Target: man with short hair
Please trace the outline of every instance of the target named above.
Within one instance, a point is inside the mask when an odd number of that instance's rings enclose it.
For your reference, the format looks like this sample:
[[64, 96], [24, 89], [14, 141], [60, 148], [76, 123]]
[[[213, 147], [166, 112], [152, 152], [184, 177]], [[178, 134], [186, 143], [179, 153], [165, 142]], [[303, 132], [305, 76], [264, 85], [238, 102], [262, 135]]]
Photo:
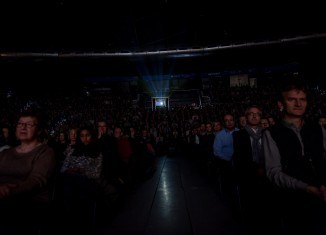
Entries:
[[[268, 208], [270, 207], [269, 194], [270, 184], [265, 174], [265, 169], [262, 142], [262, 137], [263, 129], [260, 125], [262, 114], [262, 109], [256, 105], [251, 105], [245, 110], [246, 124], [243, 129], [233, 133], [233, 143], [234, 153], [233, 157], [237, 186], [238, 184], [238, 196], [240, 204], [240, 211], [245, 224], [251, 234], [262, 234], [264, 227], [271, 227], [266, 219], [269, 214]], [[276, 227], [274, 226], [267, 231], [264, 231], [264, 234], [277, 234]]]
[[220, 171], [220, 188], [222, 194], [229, 203], [231, 207], [234, 207], [234, 180], [232, 164], [233, 150], [233, 138], [232, 134], [240, 129], [235, 127], [235, 122], [233, 114], [226, 114], [223, 118], [224, 124], [224, 128], [220, 132], [216, 133], [213, 146], [213, 152], [216, 159], [216, 164]]
[[286, 234], [295, 234], [299, 233], [312, 234], [325, 234], [326, 208], [326, 165], [323, 156], [323, 148], [321, 128], [315, 123], [308, 123], [304, 118], [308, 103], [307, 98], [307, 90], [303, 83], [298, 80], [290, 80], [289, 82], [283, 81], [285, 83], [280, 92], [277, 104], [282, 114], [282, 121], [264, 131], [263, 141], [266, 169], [267, 176], [274, 185], [278, 188], [278, 193], [281, 213], [284, 217], [284, 225]]

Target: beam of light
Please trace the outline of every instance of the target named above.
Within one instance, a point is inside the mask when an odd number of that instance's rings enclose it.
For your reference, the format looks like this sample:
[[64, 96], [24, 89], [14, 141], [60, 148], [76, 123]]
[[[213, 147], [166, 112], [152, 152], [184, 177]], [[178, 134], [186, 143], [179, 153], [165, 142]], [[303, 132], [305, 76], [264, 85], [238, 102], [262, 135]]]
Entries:
[[167, 96], [169, 91], [170, 91], [170, 76], [168, 75], [162, 75], [164, 71], [163, 62], [162, 60], [145, 60], [147, 59], [142, 57], [137, 62], [136, 67], [140, 78], [145, 86], [146, 91], [150, 94], [151, 97], [160, 97]]

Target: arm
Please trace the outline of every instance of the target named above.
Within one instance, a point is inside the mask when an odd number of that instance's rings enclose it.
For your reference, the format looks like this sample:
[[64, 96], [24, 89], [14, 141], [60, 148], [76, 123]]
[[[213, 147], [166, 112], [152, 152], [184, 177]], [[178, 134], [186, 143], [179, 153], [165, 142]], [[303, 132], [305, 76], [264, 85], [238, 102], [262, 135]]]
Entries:
[[10, 189], [16, 186], [15, 184], [11, 184], [5, 183], [6, 184], [1, 184], [0, 187], [0, 199], [6, 197], [10, 195]]
[[71, 154], [70, 154], [66, 156], [63, 162], [63, 164], [60, 170], [60, 173], [77, 174], [79, 174], [83, 172], [83, 169], [80, 167], [84, 164], [80, 163], [86, 159], [84, 158], [78, 157]]
[[216, 157], [221, 156], [222, 154], [222, 142], [220, 137], [219, 136], [220, 134], [219, 133], [215, 135], [215, 137], [213, 147], [213, 152]]

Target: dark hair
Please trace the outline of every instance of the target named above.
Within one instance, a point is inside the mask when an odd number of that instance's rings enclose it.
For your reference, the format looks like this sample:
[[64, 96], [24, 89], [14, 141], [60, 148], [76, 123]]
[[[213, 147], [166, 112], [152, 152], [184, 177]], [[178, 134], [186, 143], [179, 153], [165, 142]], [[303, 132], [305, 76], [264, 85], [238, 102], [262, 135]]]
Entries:
[[85, 130], [88, 131], [89, 131], [89, 132], [92, 136], [93, 139], [95, 135], [95, 131], [93, 127], [93, 126], [85, 124], [79, 128], [78, 133], [78, 139], [80, 136], [81, 131]]

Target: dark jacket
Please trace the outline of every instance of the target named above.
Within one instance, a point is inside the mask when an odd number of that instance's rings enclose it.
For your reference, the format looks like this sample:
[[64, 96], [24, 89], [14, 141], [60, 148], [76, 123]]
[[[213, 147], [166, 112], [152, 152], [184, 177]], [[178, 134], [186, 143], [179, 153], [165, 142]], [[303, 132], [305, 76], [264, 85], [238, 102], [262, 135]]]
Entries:
[[321, 128], [317, 125], [306, 123], [302, 126], [300, 132], [304, 148], [304, 155], [302, 155], [302, 149], [299, 138], [297, 136], [294, 131], [284, 125], [283, 123], [280, 123], [270, 128], [271, 135], [278, 147], [281, 157], [281, 162], [284, 172], [290, 176], [312, 185], [318, 186], [326, 183], [326, 164], [323, 158], [323, 143]]

